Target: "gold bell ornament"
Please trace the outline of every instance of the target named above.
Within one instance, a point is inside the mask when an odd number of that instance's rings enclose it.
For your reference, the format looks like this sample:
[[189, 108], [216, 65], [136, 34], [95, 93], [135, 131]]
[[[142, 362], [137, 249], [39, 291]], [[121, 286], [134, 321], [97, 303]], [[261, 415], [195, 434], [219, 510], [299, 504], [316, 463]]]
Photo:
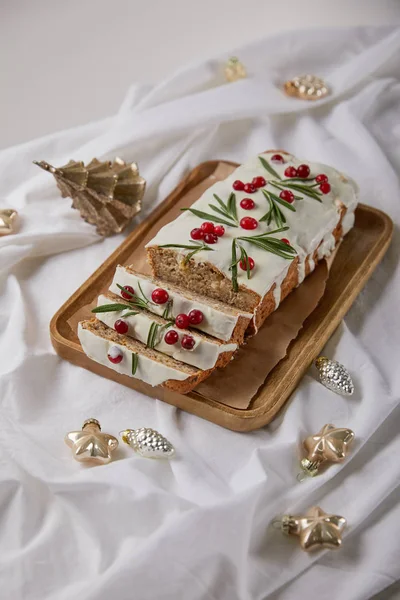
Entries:
[[133, 450], [141, 456], [147, 458], [170, 458], [175, 454], [175, 450], [172, 444], [162, 435], [156, 430], [149, 428], [141, 428], [136, 430], [128, 429], [120, 432], [121, 437], [124, 442], [133, 448]]
[[310, 552], [323, 548], [330, 549], [337, 549], [341, 546], [342, 540], [342, 533], [346, 525], [346, 519], [341, 516], [325, 513], [319, 506], [313, 506], [303, 515], [284, 515], [279, 519], [273, 520], [273, 526], [280, 529], [283, 534], [297, 536], [299, 539], [300, 545], [303, 550]]
[[285, 82], [284, 87], [284, 91], [286, 95], [305, 100], [309, 100], [313, 101], [321, 99], [329, 93], [329, 89], [323, 79], [311, 74], [304, 74], [306, 75], [301, 75]]
[[336, 361], [328, 359], [327, 357], [321, 356], [316, 359], [315, 365], [319, 373], [319, 377], [320, 381], [324, 386], [332, 391], [341, 395], [348, 396], [352, 395], [354, 392], [354, 385], [351, 376], [345, 367], [340, 363]]
[[325, 424], [317, 434], [309, 436], [304, 440], [303, 445], [308, 455], [301, 460], [301, 464], [302, 472], [296, 477], [300, 481], [304, 480], [307, 476], [312, 477], [316, 476], [319, 472], [321, 467], [329, 462], [334, 463], [338, 463], [343, 462], [346, 457], [349, 447], [354, 439], [355, 435], [351, 429], [343, 428], [337, 428], [331, 424]]
[[110, 462], [112, 458], [111, 454], [120, 445], [116, 437], [106, 433], [102, 433], [100, 423], [96, 419], [90, 418], [83, 423], [81, 431], [73, 431], [68, 433], [65, 437], [65, 442], [72, 450], [72, 454], [75, 459], [80, 462], [85, 462], [95, 464], [105, 464]]
[[237, 57], [230, 57], [225, 66], [224, 71], [225, 77], [228, 82], [235, 82], [239, 80], [247, 77], [247, 72], [245, 66], [241, 63]]
[[0, 209], [0, 236], [4, 236], [12, 234], [15, 230], [18, 218], [18, 214], [16, 210], [10, 209]]

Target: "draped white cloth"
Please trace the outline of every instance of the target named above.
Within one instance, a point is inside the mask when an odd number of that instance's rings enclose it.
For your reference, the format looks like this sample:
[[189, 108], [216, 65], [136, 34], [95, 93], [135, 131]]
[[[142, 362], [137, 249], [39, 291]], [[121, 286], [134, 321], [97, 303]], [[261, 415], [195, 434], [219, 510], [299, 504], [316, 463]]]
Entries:
[[[0, 597], [9, 600], [104, 600], [110, 597], [143, 600], [297, 600], [301, 598], [364, 600], [389, 587], [384, 597], [393, 597], [400, 574], [399, 498], [400, 440], [398, 435], [400, 386], [399, 241], [397, 228], [389, 251], [326, 348], [325, 354], [344, 363], [354, 376], [356, 391], [350, 400], [333, 394], [320, 385], [311, 371], [305, 376], [284, 412], [266, 428], [249, 434], [231, 432], [61, 361], [50, 344], [48, 326], [53, 313], [122, 241], [123, 235], [104, 240], [70, 208], [70, 199], [61, 199], [52, 177], [31, 164], [34, 159], [44, 159], [58, 166], [70, 160], [110, 159], [117, 155], [137, 162], [148, 183], [142, 219], [163, 199], [189, 170], [205, 159], [222, 158], [239, 161], [268, 148], [284, 148], [302, 158], [329, 163], [352, 176], [360, 184], [362, 202], [381, 208], [400, 225], [400, 29], [388, 27], [284, 33], [232, 51], [246, 64], [250, 77], [234, 84], [225, 83], [221, 72], [226, 55], [188, 67], [156, 86], [133, 85], [115, 116], [0, 152], [0, 205], [18, 209], [22, 218], [18, 234], [0, 239], [0, 483]], [[129, 447], [121, 447], [112, 464], [88, 469], [74, 461], [62, 438], [67, 431], [78, 429], [88, 416], [99, 419], [105, 431], [116, 435], [122, 428], [156, 427], [176, 445], [177, 459], [159, 462], [137, 458]], [[316, 504], [349, 520], [341, 551], [303, 554], [295, 539], [284, 537], [269, 524], [277, 514], [299, 512]], [[353, 450], [343, 466], [332, 466], [323, 475], [300, 484], [296, 480], [299, 441], [328, 422], [352, 428], [357, 435]], [[305, 71], [325, 77], [334, 92], [324, 100], [310, 104], [285, 97], [278, 88], [285, 79]]]

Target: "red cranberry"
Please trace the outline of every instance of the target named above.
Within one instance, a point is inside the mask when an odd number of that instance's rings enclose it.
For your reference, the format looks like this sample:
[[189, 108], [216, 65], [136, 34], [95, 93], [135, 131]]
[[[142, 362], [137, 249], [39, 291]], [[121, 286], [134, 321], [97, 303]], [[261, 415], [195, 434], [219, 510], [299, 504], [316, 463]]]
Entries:
[[305, 178], [309, 177], [310, 173], [310, 169], [308, 165], [304, 164], [301, 164], [297, 169], [297, 174], [299, 178]]
[[258, 224], [257, 220], [251, 217], [243, 217], [240, 221], [240, 225], [243, 229], [248, 230], [253, 230], [257, 228]]
[[240, 180], [235, 180], [232, 185], [233, 189], [237, 191], [243, 191], [244, 187], [244, 183]]
[[189, 312], [188, 316], [189, 318], [190, 324], [195, 325], [196, 325], [200, 324], [203, 320], [204, 316], [202, 312], [198, 309], [194, 309]]
[[267, 183], [264, 177], [260, 176], [258, 176], [253, 178], [252, 183], [256, 188], [264, 187], [266, 184]]
[[125, 320], [119, 319], [117, 320], [116, 320], [114, 324], [114, 328], [118, 333], [122, 334], [126, 334], [128, 330], [129, 327]]
[[108, 356], [109, 361], [113, 363], [113, 364], [117, 364], [121, 362], [123, 358], [123, 355], [121, 350], [116, 346], [112, 346], [109, 351], [107, 356]]
[[187, 350], [191, 350], [193, 349], [195, 345], [195, 341], [193, 337], [189, 335], [184, 335], [182, 338], [181, 342], [181, 346], [185, 349]]
[[169, 345], [174, 345], [178, 341], [179, 337], [178, 333], [174, 330], [171, 330], [167, 331], [164, 337], [164, 341]]
[[131, 300], [135, 293], [133, 287], [127, 285], [126, 287], [125, 285], [123, 290], [121, 290], [121, 295], [123, 298], [127, 300]]
[[225, 228], [221, 225], [216, 225], [214, 229], [214, 233], [217, 237], [221, 237], [223, 236], [225, 232]]
[[152, 292], [151, 296], [152, 300], [155, 304], [165, 304], [169, 299], [169, 295], [167, 291], [161, 288], [157, 288]]
[[280, 154], [276, 154], [271, 157], [271, 161], [277, 163], [283, 164], [284, 163], [284, 159]]
[[194, 240], [199, 240], [203, 239], [204, 235], [204, 232], [199, 228], [194, 228], [191, 232], [191, 238]]
[[288, 245], [290, 245], [290, 241], [286, 238], [282, 238], [281, 241]]
[[320, 174], [316, 176], [315, 179], [317, 183], [323, 183], [328, 181], [328, 178], [326, 174]]
[[291, 166], [288, 166], [284, 172], [284, 175], [289, 178], [292, 178], [297, 177], [297, 170], [295, 167]]
[[250, 210], [254, 209], [255, 205], [255, 203], [252, 199], [248, 198], [243, 198], [240, 203], [240, 206], [245, 210]]
[[324, 194], [328, 194], [331, 190], [331, 187], [329, 183], [327, 182], [323, 182], [319, 187], [320, 191]]
[[292, 203], [294, 200], [294, 194], [289, 190], [283, 190], [279, 195], [281, 199], [289, 203]]
[[215, 226], [214, 225], [212, 222], [203, 222], [201, 226], [201, 230], [202, 230], [204, 234], [214, 233]]
[[216, 235], [213, 233], [208, 233], [204, 235], [204, 240], [206, 243], [207, 244], [213, 244], [217, 243], [218, 239], [217, 235]]
[[254, 184], [252, 183], [246, 183], [243, 188], [246, 193], [252, 193], [256, 192], [256, 188]]
[[179, 313], [175, 319], [175, 325], [180, 329], [184, 329], [188, 328], [190, 323], [188, 315], [181, 313], [180, 315]]
[[[248, 257], [248, 265], [250, 270], [254, 269], [255, 263], [253, 259], [254, 258]], [[239, 263], [240, 268], [245, 271], [247, 271], [247, 261], [243, 260], [242, 259]]]

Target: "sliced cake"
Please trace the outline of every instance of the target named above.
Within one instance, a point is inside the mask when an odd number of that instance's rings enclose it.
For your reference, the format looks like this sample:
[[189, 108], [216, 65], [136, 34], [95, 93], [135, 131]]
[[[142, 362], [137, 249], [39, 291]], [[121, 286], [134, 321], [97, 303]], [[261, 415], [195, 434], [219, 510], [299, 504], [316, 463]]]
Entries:
[[237, 343], [225, 343], [202, 333], [176, 326], [174, 319], [168, 320], [135, 305], [135, 295], [132, 302], [123, 299], [119, 296], [109, 293], [99, 296], [97, 307], [93, 311], [98, 319], [111, 328], [122, 334], [129, 336], [143, 343], [147, 346], [183, 362], [204, 370], [226, 366], [237, 348]]

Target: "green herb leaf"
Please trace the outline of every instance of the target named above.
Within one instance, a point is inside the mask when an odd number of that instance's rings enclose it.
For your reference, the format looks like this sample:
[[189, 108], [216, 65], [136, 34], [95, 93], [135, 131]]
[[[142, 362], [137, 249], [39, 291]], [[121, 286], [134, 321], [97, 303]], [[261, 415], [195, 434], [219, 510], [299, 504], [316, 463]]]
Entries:
[[249, 258], [246, 251], [240, 244], [239, 247], [241, 254], [241, 261], [243, 261], [246, 266], [247, 278], [248, 279], [250, 279], [251, 275]]
[[120, 285], [121, 284], [117, 284], [117, 287], [126, 294], [130, 296], [133, 299], [135, 296], [134, 292], [132, 292], [125, 287]]
[[245, 241], [262, 249], [269, 252], [277, 255], [283, 258], [290, 260], [294, 258], [297, 253], [295, 249], [285, 243], [278, 240], [264, 239], [249, 237], [240, 237], [239, 240]]
[[129, 306], [125, 304], [119, 303], [113, 303], [111, 304], [103, 305], [92, 309], [91, 313], [101, 313], [114, 312], [126, 310]]
[[321, 194], [314, 189], [309, 186], [291, 183], [287, 183], [284, 181], [280, 182], [270, 182], [272, 186], [273, 186], [281, 190], [285, 188], [296, 191], [304, 195], [312, 198], [322, 203], [321, 197], [320, 199]]
[[282, 179], [281, 177], [275, 170], [263, 157], [260, 156], [258, 157], [263, 167], [268, 171], [270, 175], [276, 179], [280, 180]]
[[146, 346], [152, 349], [154, 349], [157, 339], [157, 335], [159, 327], [159, 326], [156, 322], [152, 322], [150, 326], [147, 339]]
[[212, 214], [197, 210], [198, 209], [187, 208], [183, 208], [180, 210], [184, 211], [188, 211], [202, 219], [205, 219], [214, 222], [226, 225], [230, 227], [237, 227], [237, 225], [233, 223], [216, 216]]
[[238, 221], [237, 211], [236, 202], [236, 196], [232, 191], [227, 202], [227, 208], [229, 213], [236, 222]]
[[129, 304], [129, 307], [125, 305], [126, 308], [133, 307], [131, 306], [143, 309], [147, 309], [148, 307], [148, 301], [143, 300], [143, 299], [138, 297], [133, 293], [128, 290], [124, 287], [117, 283], [117, 287], [122, 291], [129, 295], [131, 298], [131, 300], [128, 300]]
[[272, 192], [268, 192], [273, 200], [274, 201], [288, 209], [292, 211], [292, 212], [296, 212], [296, 208], [293, 205], [282, 199], [273, 193]]
[[237, 268], [237, 264], [238, 262], [236, 256], [236, 239], [233, 239], [232, 244], [232, 262], [230, 268], [232, 275], [231, 277], [232, 281], [232, 287], [234, 292], [238, 292], [238, 286], [237, 275], [238, 273]]
[[209, 206], [211, 209], [225, 217], [230, 218], [228, 214], [221, 209], [216, 206], [209, 204]]
[[141, 314], [137, 311], [130, 311], [128, 312], [123, 314], [122, 317], [125, 318], [139, 314]]
[[138, 365], [138, 356], [136, 353], [132, 353], [132, 370], [131, 368], [132, 375], [135, 375]]

